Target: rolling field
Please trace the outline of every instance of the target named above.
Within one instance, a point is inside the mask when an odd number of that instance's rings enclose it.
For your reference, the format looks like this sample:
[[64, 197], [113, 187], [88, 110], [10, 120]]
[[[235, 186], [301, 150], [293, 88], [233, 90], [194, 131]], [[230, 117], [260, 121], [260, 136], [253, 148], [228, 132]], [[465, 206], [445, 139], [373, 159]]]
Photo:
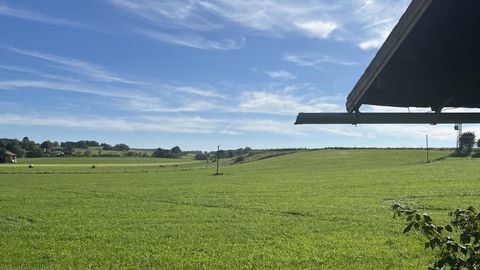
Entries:
[[[112, 158], [102, 157], [57, 157], [53, 158], [29, 158], [21, 159], [15, 164], [0, 165], [0, 174], [42, 174], [82, 174], [115, 173], [137, 173], [158, 172], [172, 170], [181, 170], [197, 168], [198, 167], [203, 168], [207, 167], [206, 161], [198, 161], [194, 160], [190, 157], [184, 157], [180, 159], [133, 157], [116, 157]], [[31, 164], [33, 168], [28, 167]]]
[[[7, 164], [0, 165], [0, 269], [361, 269], [424, 269], [433, 259], [432, 253], [423, 250], [423, 238], [414, 234], [402, 235], [403, 223], [401, 219], [393, 219], [389, 205], [394, 201], [400, 201], [430, 214], [436, 221], [447, 221], [447, 212], [455, 208], [480, 205], [480, 159], [466, 158], [445, 158], [450, 152], [431, 151], [432, 163], [424, 163], [425, 152], [417, 150], [322, 150], [300, 152], [221, 168], [223, 175], [213, 176], [214, 169], [202, 163], [185, 160], [170, 165], [148, 164], [152, 159], [138, 158], [138, 163], [119, 157], [105, 163], [85, 161], [54, 163], [36, 161], [34, 169], [27, 169], [24, 162], [14, 166]], [[100, 164], [96, 169], [77, 167], [94, 163]], [[133, 170], [125, 172], [125, 163]]]

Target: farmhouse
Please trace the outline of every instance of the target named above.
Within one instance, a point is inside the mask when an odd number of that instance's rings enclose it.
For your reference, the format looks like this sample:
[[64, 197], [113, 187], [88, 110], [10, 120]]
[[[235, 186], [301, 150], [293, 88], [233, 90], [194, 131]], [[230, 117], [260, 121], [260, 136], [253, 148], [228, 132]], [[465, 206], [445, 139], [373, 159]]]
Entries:
[[16, 159], [17, 155], [15, 153], [8, 151], [6, 151], [4, 155], [7, 162], [14, 163], [16, 163], [17, 160]]
[[[459, 107], [464, 108], [480, 108], [480, 69], [478, 64], [480, 60], [480, 19], [478, 12], [480, 8], [480, 0], [413, 0], [410, 5], [353, 89], [346, 100], [346, 113], [299, 113], [296, 124], [390, 124], [480, 123], [480, 113], [447, 113], [441, 111], [445, 108]], [[360, 113], [360, 109], [363, 104], [398, 107], [419, 107], [430, 108], [433, 113]]]

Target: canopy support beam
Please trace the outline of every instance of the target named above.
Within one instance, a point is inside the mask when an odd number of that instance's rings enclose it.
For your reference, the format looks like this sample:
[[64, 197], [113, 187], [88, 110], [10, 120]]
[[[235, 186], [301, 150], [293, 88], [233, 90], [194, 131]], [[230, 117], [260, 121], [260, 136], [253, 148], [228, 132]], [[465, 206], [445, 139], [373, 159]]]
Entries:
[[480, 113], [299, 113], [295, 125], [304, 124], [373, 124], [448, 124], [465, 123], [476, 124], [480, 123]]

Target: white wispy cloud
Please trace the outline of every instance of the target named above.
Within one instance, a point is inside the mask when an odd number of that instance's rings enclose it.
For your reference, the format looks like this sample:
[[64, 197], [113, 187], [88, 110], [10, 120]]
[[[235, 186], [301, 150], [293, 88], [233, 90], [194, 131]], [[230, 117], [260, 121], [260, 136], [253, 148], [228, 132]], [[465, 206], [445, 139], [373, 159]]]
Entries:
[[292, 73], [285, 70], [268, 70], [264, 72], [271, 78], [274, 79], [288, 80], [292, 80], [296, 79], [296, 75]]
[[200, 116], [143, 116], [131, 118], [125, 117], [109, 117], [87, 116], [78, 117], [68, 116], [57, 116], [33, 115], [9, 114], [0, 114], [0, 125], [29, 126], [40, 126], [73, 129], [121, 132], [150, 132], [165, 133], [206, 134], [219, 133], [233, 136], [251, 132], [260, 133], [301, 136], [306, 134], [305, 128], [295, 128], [291, 121], [282, 121], [267, 119], [239, 119], [229, 122], [224, 119], [199, 117]]
[[[112, 5], [138, 17], [157, 27], [154, 32], [147, 35], [152, 38], [179, 45], [205, 43], [197, 40], [206, 40], [215, 43], [222, 42], [206, 39], [205, 32], [213, 32], [220, 36], [224, 34], [226, 29], [235, 31], [240, 35], [261, 35], [278, 37], [291, 36], [300, 36], [318, 39], [327, 39], [344, 40], [355, 43], [361, 48], [366, 50], [380, 47], [410, 2], [409, 0], [358, 0], [326, 1], [308, 0], [300, 2], [291, 0], [282, 1], [266, 0], [262, 1], [246, 0], [189, 0], [179, 4], [174, 0], [157, 1], [153, 0], [109, 0]], [[166, 33], [165, 29], [174, 29], [190, 32], [187, 36]], [[211, 47], [195, 45], [190, 47], [200, 48]], [[235, 49], [239, 46], [230, 46]]]
[[201, 49], [233, 50], [243, 48], [245, 45], [246, 40], [244, 36], [240, 36], [237, 40], [228, 38], [224, 38], [217, 40], [213, 39], [209, 39], [199, 34], [192, 33], [170, 34], [165, 32], [155, 31], [144, 29], [138, 28], [132, 31], [136, 32], [135, 33], [160, 41], [177, 45], [194, 48]]
[[328, 21], [312, 20], [308, 20], [310, 21], [301, 21], [295, 22], [295, 25], [301, 30], [305, 32], [307, 36], [314, 38], [324, 39], [328, 38], [333, 31], [338, 28], [338, 24], [336, 22]]
[[[317, 136], [332, 134], [348, 138], [368, 138], [372, 140], [379, 137], [384, 137], [403, 139], [418, 140], [418, 146], [422, 146], [426, 133], [432, 140], [441, 141], [455, 141], [456, 133], [450, 125], [427, 126], [423, 125], [361, 125], [357, 126], [335, 125], [318, 126], [310, 125], [295, 126], [292, 119], [277, 120], [261, 118], [242, 118], [233, 120], [195, 116], [148, 116], [126, 117], [82, 116], [81, 117], [56, 115], [56, 116], [33, 114], [26, 115], [20, 114], [5, 113], [0, 115], [0, 126], [40, 126], [71, 129], [122, 132], [144, 132], [198, 134], [212, 134], [217, 133], [234, 136], [251, 133], [283, 135], [296, 137]], [[480, 134], [479, 126], [467, 126], [467, 130]]]
[[335, 29], [337, 24], [334, 20], [327, 15], [328, 10], [329, 11], [339, 7], [334, 4], [326, 4], [325, 2], [313, 1], [304, 1], [301, 5], [292, 1], [282, 1], [282, 2], [270, 0], [259, 1], [249, 0], [214, 0], [210, 1], [197, 1], [198, 5], [207, 11], [223, 19], [258, 32], [276, 36], [294, 32], [299, 32], [316, 37], [327, 35]]
[[289, 62], [293, 63], [299, 66], [314, 67], [321, 67], [327, 65], [334, 65], [351, 66], [358, 65], [358, 63], [326, 55], [304, 54], [296, 54], [290, 53], [292, 54], [286, 54], [283, 56], [283, 60]]
[[25, 89], [35, 89], [39, 91], [45, 89], [60, 91], [73, 92], [109, 97], [120, 98], [132, 99], [139, 100], [149, 100], [148, 96], [144, 93], [140, 91], [134, 91], [130, 89], [122, 89], [116, 88], [112, 89], [107, 87], [101, 87], [93, 85], [72, 83], [44, 80], [4, 80], [0, 82], [0, 89], [6, 90]]
[[80, 81], [69, 76], [55, 75], [50, 74], [36, 70], [29, 68], [15, 66], [7, 65], [0, 65], [0, 69], [3, 70], [16, 73], [23, 73], [35, 76], [35, 77], [39, 77], [49, 79], [71, 82], [77, 82]]
[[67, 19], [53, 17], [32, 11], [14, 8], [9, 6], [4, 3], [0, 3], [0, 16], [8, 16], [30, 21], [43, 23], [64, 26], [79, 28], [94, 30], [89, 25]]
[[299, 112], [316, 112], [339, 111], [343, 108], [340, 105], [332, 103], [322, 103], [317, 100], [307, 99], [301, 96], [296, 96], [283, 93], [274, 93], [258, 91], [252, 91], [248, 92], [243, 92], [238, 108], [239, 111], [254, 113], [256, 113], [286, 115], [295, 115]]
[[410, 2], [410, 0], [355, 0], [353, 6], [352, 13], [353, 23], [358, 26], [350, 26], [353, 31], [356, 27], [359, 34], [356, 34], [358, 41], [357, 46], [364, 50], [375, 49], [380, 47], [386, 39], [395, 25], [398, 21]]
[[[300, 4], [288, 1], [280, 2], [271, 0], [261, 1], [248, 0], [244, 1], [234, 0], [230, 1], [222, 0], [192, 0], [186, 1], [181, 4], [174, 0], [157, 1], [151, 0], [109, 0], [112, 5], [145, 20], [150, 26], [135, 29], [136, 33], [164, 42], [201, 49], [215, 49], [228, 50], [242, 48], [245, 44], [244, 34], [278, 36], [293, 35], [324, 39], [329, 37], [331, 33], [339, 27], [337, 22], [325, 12], [338, 6], [334, 5], [329, 5], [315, 1]], [[223, 36], [227, 33], [232, 33], [233, 28], [241, 38], [224, 37], [220, 38], [208, 38], [207, 33], [214, 33], [218, 36]], [[180, 30], [182, 31], [167, 31], [167, 29]], [[151, 28], [156, 25], [155, 30], [146, 30]]]
[[0, 124], [5, 125], [30, 126], [46, 126], [79, 129], [124, 132], [153, 132], [176, 133], [213, 133], [219, 130], [222, 122], [216, 119], [211, 119], [199, 117], [185, 117], [181, 116], [163, 117], [141, 117], [137, 118], [113, 117], [98, 117], [92, 116], [72, 117], [32, 115], [8, 114], [0, 114]]
[[[176, 91], [199, 96], [224, 99], [227, 97], [225, 95], [221, 94], [219, 94], [217, 90], [209, 89], [203, 89], [195, 87], [189, 86], [179, 86], [175, 87], [170, 87], [172, 88]], [[165, 89], [168, 86], [164, 86]]]
[[281, 121], [269, 119], [242, 119], [235, 124], [233, 130], [239, 133], [262, 133], [282, 135], [287, 135], [300, 136], [304, 135], [304, 130], [303, 132], [301, 127], [300, 129], [294, 127], [291, 121]]
[[26, 56], [32, 57], [60, 65], [59, 67], [73, 73], [87, 77], [94, 80], [108, 82], [115, 82], [127, 84], [144, 84], [141, 82], [135, 81], [124, 78], [107, 70], [102, 66], [77, 59], [60, 56], [49, 54], [28, 50], [18, 48], [11, 46], [1, 46], [0, 48], [3, 48], [15, 53]]
[[[158, 1], [154, 0], [107, 0], [113, 6], [144, 20], [145, 24], [139, 24], [137, 20], [132, 20], [130, 24], [137, 28], [125, 29], [121, 32], [129, 31], [160, 41], [182, 46], [203, 49], [214, 49], [229, 50], [242, 48], [246, 45], [244, 36], [249, 34], [281, 37], [286, 36], [301, 36], [318, 39], [332, 38], [338, 40], [344, 40], [356, 42], [357, 46], [365, 50], [379, 48], [410, 2], [409, 0], [345, 0], [334, 2], [328, 1], [308, 0], [300, 2], [291, 0], [282, 1], [266, 0], [262, 1], [246, 0], [190, 0], [180, 3], [175, 0]], [[109, 32], [96, 25], [48, 15], [34, 11], [16, 8], [0, 2], [0, 16], [6, 16], [35, 22], [100, 32]], [[214, 33], [217, 37], [212, 37], [208, 33]]]
[[215, 110], [223, 110], [216, 100], [224, 100], [226, 97], [218, 93], [214, 90], [203, 90], [190, 86], [174, 86], [166, 84], [155, 84], [152, 89], [122, 88], [117, 87], [101, 86], [84, 82], [76, 82], [72, 83], [68, 82], [47, 80], [0, 80], [0, 90], [31, 90], [35, 91], [50, 90], [86, 94], [102, 97], [114, 98], [108, 102], [107, 106], [114, 106], [123, 110], [135, 112], [165, 112], [169, 113], [180, 112], [205, 112]]
[[143, 0], [108, 0], [112, 5], [125, 11], [131, 14], [139, 17], [155, 25], [168, 27], [169, 28], [177, 28], [206, 31], [221, 28], [221, 26], [211, 20], [197, 13], [199, 8], [198, 1], [187, 0], [180, 3], [176, 1], [169, 0], [165, 1]]

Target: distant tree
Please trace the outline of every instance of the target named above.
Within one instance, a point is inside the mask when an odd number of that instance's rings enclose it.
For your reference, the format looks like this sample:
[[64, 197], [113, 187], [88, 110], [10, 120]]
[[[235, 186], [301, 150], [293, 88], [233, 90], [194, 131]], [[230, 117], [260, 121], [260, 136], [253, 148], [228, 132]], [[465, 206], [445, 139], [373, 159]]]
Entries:
[[180, 158], [182, 154], [182, 151], [179, 146], [177, 146], [173, 147], [170, 151], [171, 157], [174, 158]]
[[133, 157], [138, 155], [138, 153], [137, 152], [129, 151], [125, 153], [125, 156], [129, 157]]
[[24, 137], [21, 142], [22, 143], [26, 143], [30, 142], [29, 138], [28, 137]]
[[152, 154], [153, 157], [162, 158], [168, 158], [170, 154], [170, 151], [166, 149], [159, 148], [155, 150]]
[[226, 152], [223, 150], [219, 150], [217, 153], [218, 160], [219, 159], [224, 159], [226, 156]]
[[74, 147], [75, 145], [75, 148], [87, 149], [88, 147], [87, 142], [83, 140], [75, 142]]
[[25, 150], [23, 150], [19, 141], [15, 139], [16, 140], [11, 140], [6, 144], [5, 149], [16, 154], [19, 158], [24, 156], [25, 152]]
[[88, 141], [87, 139], [86, 143], [88, 147], [97, 147], [101, 145], [96, 141], [92, 140], [94, 141]]
[[44, 155], [44, 151], [43, 153], [42, 149], [37, 146], [38, 147], [30, 151], [27, 151], [25, 154], [26, 157], [32, 158], [43, 157]]
[[91, 157], [92, 155], [92, 151], [88, 149], [86, 151], [85, 149], [84, 156], [87, 157]]
[[208, 155], [204, 153], [199, 153], [195, 155], [194, 158], [196, 160], [206, 160], [208, 159]]
[[130, 148], [128, 145], [124, 144], [120, 143], [122, 144], [115, 144], [117, 145], [113, 146], [113, 150], [123, 151], [127, 151], [131, 149]]
[[104, 143], [102, 143], [101, 146], [102, 146], [102, 150], [113, 150], [113, 147], [111, 145]]
[[239, 156], [243, 154], [243, 150], [245, 150], [243, 148], [239, 148], [234, 151], [235, 155], [235, 156]]
[[42, 149], [46, 149], [47, 152], [50, 152], [51, 150], [54, 146], [54, 145], [51, 141], [47, 140], [47, 141], [42, 142], [40, 146]]
[[6, 154], [6, 149], [2, 147], [0, 149], [0, 163], [5, 163], [6, 161], [5, 152]]
[[28, 137], [24, 137], [20, 143], [21, 148], [25, 150], [26, 151], [31, 151], [35, 149], [36, 147], [36, 143], [34, 141], [30, 141]]
[[153, 157], [164, 158], [179, 158], [181, 157], [183, 152], [182, 151], [179, 146], [176, 146], [171, 149], [170, 150], [166, 149], [159, 148], [155, 150], [152, 154]]
[[456, 154], [463, 156], [469, 155], [472, 151], [472, 149], [475, 143], [475, 134], [472, 132], [465, 132], [460, 135], [459, 142], [459, 147], [456, 151]]

